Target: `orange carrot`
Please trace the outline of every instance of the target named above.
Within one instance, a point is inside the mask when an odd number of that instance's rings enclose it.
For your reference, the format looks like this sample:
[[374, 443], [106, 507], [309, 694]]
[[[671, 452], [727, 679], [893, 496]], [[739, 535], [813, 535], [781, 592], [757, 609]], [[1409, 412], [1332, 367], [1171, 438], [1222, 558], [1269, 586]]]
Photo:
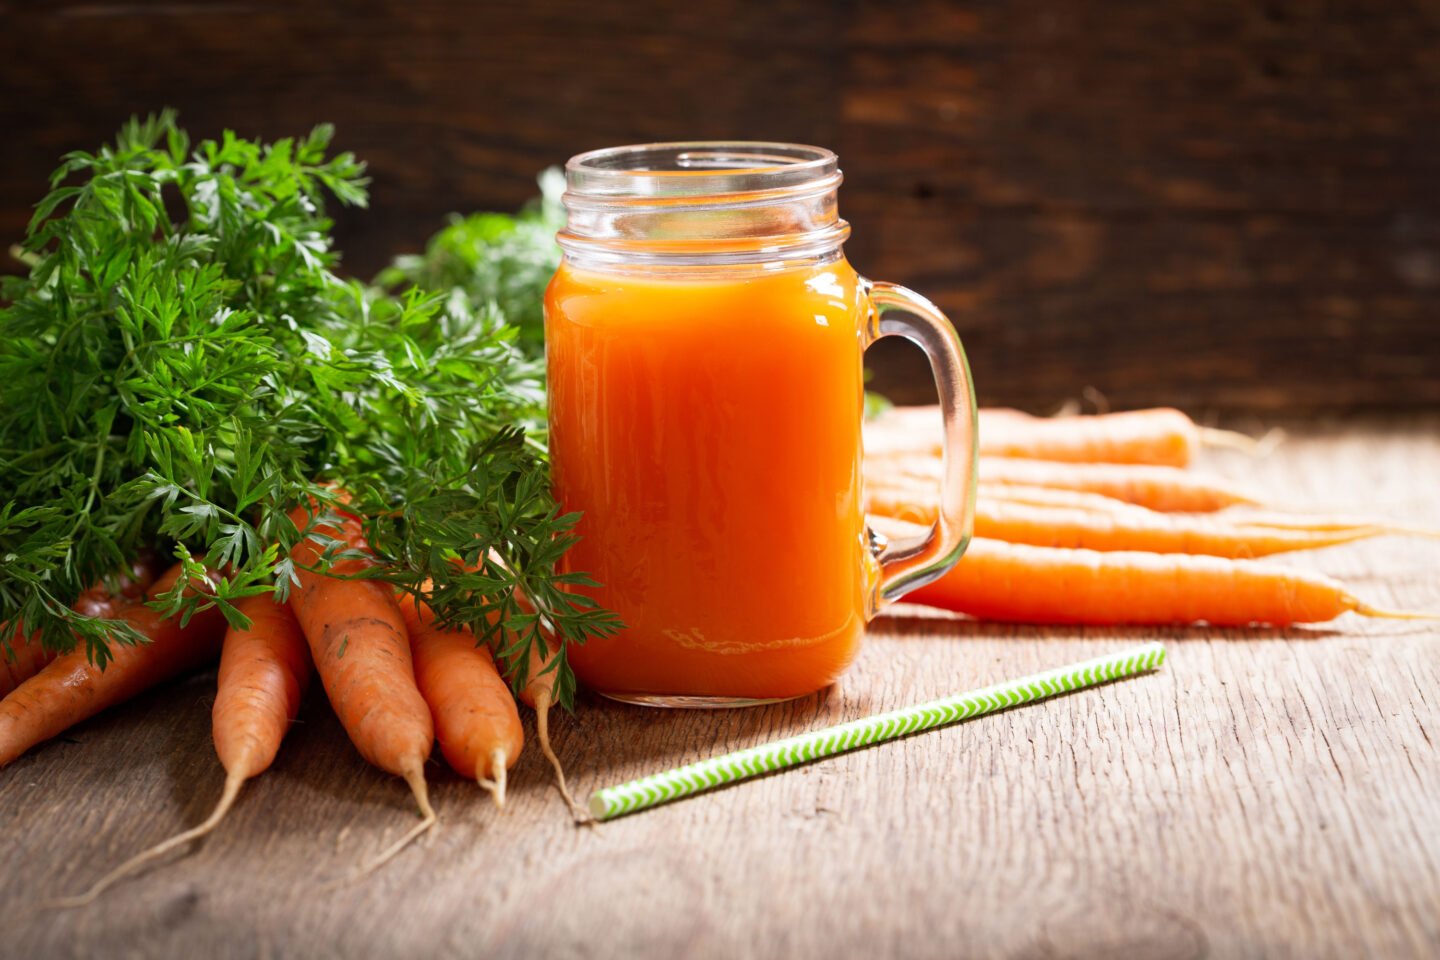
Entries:
[[[1111, 551], [1200, 554], [1232, 558], [1255, 557], [1290, 551], [1321, 548], [1376, 536], [1385, 532], [1373, 527], [1333, 530], [1311, 530], [1234, 524], [1206, 516], [1188, 516], [1135, 511], [1104, 512], [1062, 507], [1047, 507], [981, 497], [977, 500], [974, 515], [974, 535], [1018, 544]], [[937, 506], [912, 488], [888, 488], [867, 486], [868, 509], [880, 515], [923, 524], [934, 523]]]
[[[1107, 514], [1128, 513], [1138, 517], [1155, 517], [1159, 512], [1104, 495], [1077, 490], [1036, 486], [993, 483], [982, 481], [977, 484], [977, 495], [984, 499], [1047, 507], [1060, 507]], [[906, 494], [928, 504], [937, 500], [938, 475], [929, 479], [910, 473], [887, 471], [882, 464], [866, 470], [866, 491], [884, 491], [890, 495]]]
[[[168, 618], [140, 603], [130, 603], [117, 613], [150, 642], [136, 645], [112, 645], [112, 659], [103, 671], [89, 662], [87, 652], [81, 648], [58, 657], [0, 701], [0, 767], [10, 763], [32, 747], [97, 714], [164, 681], [202, 665], [218, 655], [224, 620], [215, 607], [196, 613], [183, 628], [177, 618]], [[149, 597], [168, 591], [184, 573], [178, 564], [150, 588]]]
[[1099, 462], [1185, 466], [1193, 460], [1199, 445], [1200, 430], [1189, 417], [1177, 410], [1160, 408], [1122, 413], [1074, 417], [988, 420], [980, 425], [980, 452], [987, 456], [1018, 457], [1075, 462]]
[[[1290, 513], [1239, 506], [1207, 514], [1218, 520], [1245, 527], [1275, 528], [1286, 530], [1354, 535], [1358, 539], [1368, 536], [1395, 535], [1440, 538], [1440, 530], [1395, 523], [1384, 519], [1329, 514]], [[981, 482], [978, 486], [978, 496], [994, 501], [1004, 501], [1043, 507], [1063, 507], [1107, 514], [1125, 514], [1141, 520], [1153, 519], [1160, 512], [1100, 494], [1074, 490]], [[933, 485], [908, 478], [895, 478], [894, 486], [932, 500], [936, 497]], [[888, 479], [877, 482], [881, 488], [892, 485]]]
[[[981, 458], [978, 472], [979, 482], [984, 484], [1017, 485], [1079, 491], [1102, 495], [1161, 512], [1214, 512], [1231, 506], [1260, 504], [1257, 497], [1220, 479], [1171, 467], [1103, 464], [1062, 464], [1026, 459]], [[942, 473], [939, 458], [910, 456], [874, 460], [867, 466], [867, 477], [904, 475], [938, 480]]]
[[305, 637], [290, 606], [276, 603], [270, 593], [241, 600], [238, 608], [251, 622], [250, 628], [228, 630], [217, 677], [217, 694], [212, 713], [212, 734], [218, 757], [227, 774], [226, 792], [267, 769], [273, 762], [282, 741], [297, 716], [313, 668]]
[[9, 652], [0, 651], [0, 697], [5, 696], [39, 672], [58, 655], [56, 651], [46, 649], [42, 644], [37, 634], [29, 637], [17, 636], [11, 640]]
[[[1225, 523], [1248, 528], [1277, 528], [1283, 530], [1342, 535], [1356, 539], [1384, 535], [1395, 535], [1440, 538], [1440, 530], [1397, 523], [1381, 518], [1300, 512], [1291, 513], [1244, 506], [1233, 506], [1222, 510], [1202, 511]], [[988, 482], [982, 478], [978, 486], [979, 498], [993, 502], [1009, 502], [1039, 507], [1060, 507], [1112, 515], [1126, 515], [1138, 523], [1152, 523], [1162, 512], [1102, 494], [1064, 488]], [[895, 503], [901, 495], [912, 498], [915, 504], [933, 504], [937, 498], [935, 487], [939, 476], [939, 462], [899, 466], [882, 461], [868, 466], [866, 471], [867, 491]], [[899, 518], [929, 523], [935, 512], [927, 506], [924, 510], [913, 509], [893, 514]], [[1116, 471], [1133, 471], [1151, 469], [1140, 467], [1119, 467]]]
[[97, 583], [79, 597], [72, 607], [79, 613], [100, 618], [110, 618], [125, 602], [143, 599], [157, 577], [157, 559], [147, 551], [115, 578], [113, 584]]
[[[1254, 448], [1257, 443], [1244, 435], [1199, 426], [1184, 413], [1167, 407], [1118, 413], [1050, 418], [1028, 417], [1009, 410], [998, 412], [983, 409], [979, 415], [979, 451], [982, 456], [1026, 458], [1070, 462], [1094, 462], [1186, 466], [1192, 462], [1201, 443]], [[933, 426], [927, 429], [917, 420], [925, 415], [921, 413], [883, 415], [866, 426], [866, 449], [898, 451], [902, 450], [938, 454], [941, 446], [938, 412], [930, 419]]]
[[[981, 619], [1029, 623], [1066, 624], [1179, 624], [1203, 622], [1219, 626], [1269, 624], [1278, 626], [1327, 621], [1349, 611], [1376, 618], [1435, 619], [1430, 615], [1381, 610], [1361, 602], [1330, 577], [1249, 561], [1200, 556], [1123, 552], [1110, 553], [1011, 544], [975, 537], [961, 561], [940, 579], [907, 595], [906, 601], [962, 612]], [[882, 527], [885, 532], [906, 535], [919, 528], [892, 522]]]
[[226, 775], [221, 797], [207, 820], [146, 850], [107, 873], [82, 895], [52, 902], [52, 907], [86, 906], [116, 882], [169, 851], [212, 833], [233, 805], [244, 782], [269, 768], [295, 718], [311, 671], [310, 658], [303, 635], [288, 605], [277, 604], [269, 594], [241, 599], [236, 606], [252, 623], [248, 629], [229, 628], [224, 637], [212, 717], [212, 733], [218, 757]]
[[568, 788], [563, 766], [551, 745], [548, 727], [549, 712], [555, 701], [554, 687], [556, 671], [547, 669], [560, 651], [559, 643], [548, 632], [545, 636], [545, 648], [542, 652], [537, 645], [531, 647], [526, 684], [520, 695], [522, 701], [535, 710], [538, 740], [542, 753], [550, 763], [556, 777], [556, 786], [575, 819], [580, 822], [588, 822], [590, 818], [587, 810], [579, 804]]
[[[438, 821], [429, 799], [423, 768], [435, 742], [431, 713], [416, 685], [409, 639], [398, 604], [387, 585], [372, 580], [339, 578], [310, 571], [321, 559], [322, 548], [308, 538], [296, 545], [291, 554], [299, 583], [291, 592], [291, 606], [309, 645], [315, 667], [337, 716], [359, 753], [374, 766], [407, 780], [423, 820], [359, 872], [358, 877], [380, 866]], [[317, 531], [361, 551], [367, 548], [357, 519], [344, 516], [341, 527], [321, 525]], [[345, 560], [333, 565], [332, 574], [347, 575], [363, 571], [367, 561]], [[310, 522], [310, 512], [302, 506], [291, 513], [291, 519], [302, 531]]]
[[[80, 595], [71, 607], [82, 615], [105, 619], [113, 618], [126, 601], [142, 598], [146, 589], [155, 579], [153, 559], [148, 556], [135, 562], [127, 573], [121, 575], [114, 585], [114, 594], [101, 582]], [[38, 635], [23, 637], [17, 635], [10, 642], [11, 649], [7, 652], [0, 648], [0, 697], [7, 695], [54, 660], [59, 653], [44, 647]]]
[[477, 645], [474, 635], [466, 629], [448, 629], [438, 624], [430, 608], [407, 595], [400, 598], [400, 608], [409, 634], [417, 684], [431, 711], [441, 752], [454, 771], [490, 790], [498, 807], [504, 805], [507, 769], [517, 761], [523, 746], [523, 729], [512, 693], [496, 668], [489, 648]]
[[1101, 494], [1055, 488], [982, 482], [978, 486], [978, 495], [989, 499], [1037, 506], [1070, 508], [1109, 514], [1131, 512], [1139, 516], [1152, 516], [1158, 512]]
[[1223, 516], [1226, 520], [1254, 527], [1269, 527], [1294, 530], [1325, 531], [1335, 532], [1368, 529], [1378, 533], [1433, 538], [1440, 538], [1440, 530], [1395, 523], [1382, 519], [1331, 514], [1287, 513], [1276, 511], [1260, 511], [1241, 507], [1227, 510]]

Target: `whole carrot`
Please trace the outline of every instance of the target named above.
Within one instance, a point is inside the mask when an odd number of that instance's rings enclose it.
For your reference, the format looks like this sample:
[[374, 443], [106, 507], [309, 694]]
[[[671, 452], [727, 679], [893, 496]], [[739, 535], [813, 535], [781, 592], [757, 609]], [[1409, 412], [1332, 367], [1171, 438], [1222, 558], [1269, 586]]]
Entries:
[[[1396, 523], [1380, 518], [1255, 509], [1241, 506], [1201, 515], [1245, 528], [1276, 528], [1284, 530], [1352, 535], [1357, 539], [1371, 536], [1392, 535], [1440, 538], [1440, 530]], [[978, 496], [994, 501], [1003, 501], [1045, 507], [1063, 507], [1113, 515], [1122, 514], [1141, 520], [1153, 519], [1159, 512], [1107, 496], [1082, 491], [1020, 485], [982, 483], [978, 485]], [[933, 484], [921, 487], [922, 481], [903, 478], [895, 486], [915, 491], [917, 495], [934, 499]]]
[[1040, 624], [1182, 624], [1203, 622], [1219, 626], [1266, 624], [1278, 626], [1328, 621], [1348, 612], [1374, 617], [1433, 620], [1430, 615], [1383, 610], [1366, 605], [1329, 577], [1248, 561], [1199, 556], [1120, 552], [1115, 553], [1028, 546], [974, 538], [964, 558], [942, 578], [907, 595], [906, 601], [962, 612], [981, 619]]
[[979, 483], [978, 495], [994, 500], [1048, 507], [1062, 507], [1110, 514], [1117, 513], [1131, 513], [1138, 516], [1152, 516], [1159, 512], [1111, 497], [1085, 491], [1001, 483]]
[[[10, 763], [37, 744], [102, 711], [175, 676], [200, 666], [218, 655], [224, 620], [215, 607], [197, 612], [183, 628], [177, 618], [168, 618], [142, 604], [130, 603], [117, 613], [150, 642], [131, 646], [113, 644], [113, 657], [104, 671], [92, 664], [82, 648], [58, 657], [0, 701], [0, 767]], [[150, 588], [150, 597], [166, 592], [183, 577], [183, 568], [178, 564]]]
[[[1182, 467], [1191, 463], [1202, 443], [1224, 446], [1255, 448], [1256, 442], [1240, 434], [1200, 426], [1184, 413], [1170, 408], [1156, 408], [1118, 413], [1062, 417], [1031, 417], [1008, 410], [997, 413], [982, 409], [979, 414], [979, 453], [983, 456], [1025, 458], [1055, 461], [1164, 465]], [[866, 447], [876, 451], [940, 453], [939, 414], [928, 429], [916, 422], [914, 413], [895, 418], [885, 414], [866, 426]]]
[[[1085, 492], [1102, 495], [1161, 512], [1213, 512], [1233, 506], [1260, 504], [1260, 498], [1221, 479], [1171, 467], [1135, 465], [1125, 466], [1110, 464], [1064, 464], [1034, 460], [1003, 458], [981, 458], [978, 477], [981, 484], [1018, 485]], [[905, 475], [939, 480], [942, 466], [938, 457], [905, 455], [872, 460], [867, 466], [867, 477]]]
[[247, 629], [231, 628], [225, 638], [217, 681], [217, 693], [212, 712], [212, 734], [217, 756], [227, 775], [221, 806], [228, 806], [241, 784], [269, 768], [298, 713], [313, 667], [306, 639], [291, 608], [267, 594], [242, 599], [238, 608], [252, 623]]
[[[1440, 530], [1397, 523], [1384, 518], [1270, 510], [1238, 506], [1204, 514], [1238, 526], [1305, 531], [1353, 534], [1358, 538], [1367, 536], [1394, 535], [1440, 538]], [[1049, 507], [1064, 507], [1109, 514], [1125, 514], [1138, 518], [1152, 518], [1159, 512], [1104, 495], [1075, 490], [1009, 484], [979, 483], [979, 496], [994, 500]], [[934, 498], [933, 484], [929, 487], [914, 487]], [[912, 478], [906, 478], [897, 485], [907, 485]]]
[[[563, 767], [551, 744], [548, 723], [550, 709], [556, 701], [555, 684], [557, 674], [553, 667], [556, 657], [562, 654], [560, 645], [542, 621], [539, 640], [529, 645], [525, 668], [525, 682], [518, 694], [518, 700], [535, 711], [537, 732], [536, 738], [542, 754], [551, 765], [556, 777], [557, 788], [577, 821], [589, 821], [588, 814], [569, 791]], [[512, 645], [514, 638], [501, 626], [497, 650], [506, 650]], [[523, 592], [516, 592], [516, 601], [520, 608], [527, 613], [534, 613], [534, 607]], [[518, 666], [506, 660], [504, 674], [508, 686], [514, 682]], [[503, 565], [504, 560], [493, 552], [490, 559]], [[490, 622], [493, 627], [497, 619], [492, 613]]]
[[441, 752], [454, 771], [490, 790], [498, 807], [504, 805], [507, 771], [518, 759], [523, 746], [523, 730], [513, 695], [496, 668], [489, 648], [478, 645], [470, 630], [446, 628], [437, 623], [430, 608], [407, 595], [400, 598], [400, 607], [410, 638], [417, 685], [431, 711]]
[[233, 805], [244, 782], [269, 768], [298, 711], [312, 668], [304, 636], [287, 604], [277, 604], [269, 594], [244, 598], [236, 606], [251, 622], [248, 628], [229, 627], [224, 637], [212, 716], [212, 735], [219, 760], [226, 774], [223, 790], [214, 810], [205, 821], [142, 852], [104, 875], [84, 894], [51, 903], [58, 907], [79, 907], [91, 903], [110, 886], [173, 849], [206, 836], [216, 828]]
[[[1200, 554], [1231, 558], [1259, 557], [1277, 553], [1325, 547], [1381, 535], [1385, 531], [1372, 527], [1314, 530], [1234, 524], [1208, 517], [1129, 511], [1105, 512], [1065, 507], [1040, 506], [980, 496], [974, 510], [974, 535], [1018, 544], [1111, 551], [1136, 551], [1171, 554]], [[933, 523], [936, 511], [935, 504], [912, 488], [867, 487], [868, 510], [878, 514], [917, 523]]]
[[1206, 431], [1180, 411], [1168, 407], [1120, 413], [1070, 417], [991, 420], [980, 424], [980, 453], [987, 456], [1018, 457], [1073, 462], [1097, 462], [1162, 465], [1184, 467], [1193, 461]]
[[[114, 618], [117, 610], [130, 600], [144, 598], [146, 588], [156, 579], [153, 558], [145, 557], [136, 561], [126, 573], [121, 575], [114, 584], [114, 592], [103, 583], [97, 584], [78, 597], [71, 608], [84, 615], [104, 619]], [[56, 658], [57, 652], [44, 647], [38, 635], [11, 638], [9, 652], [0, 647], [0, 697], [5, 696]]]
[[[537, 734], [536, 738], [542, 754], [550, 764], [555, 774], [557, 788], [577, 822], [588, 822], [590, 818], [585, 808], [574, 798], [568, 787], [563, 765], [554, 751], [550, 740], [548, 720], [550, 711], [556, 701], [555, 684], [558, 675], [556, 659], [563, 656], [563, 647], [541, 620], [539, 640], [529, 645], [525, 669], [525, 682], [519, 693], [520, 701], [535, 711]], [[517, 592], [516, 601], [523, 612], [534, 613], [533, 605], [524, 593]], [[504, 650], [511, 646], [513, 638], [502, 629], [499, 649]], [[515, 664], [507, 664], [507, 678], [515, 670]], [[492, 553], [492, 560], [503, 564], [501, 557]]]
[[[317, 672], [335, 712], [357, 750], [372, 765], [406, 779], [422, 815], [422, 821], [360, 871], [361, 875], [377, 868], [437, 822], [424, 777], [424, 765], [436, 740], [430, 710], [416, 685], [409, 639], [399, 606], [389, 588], [373, 580], [339, 578], [363, 571], [366, 561], [344, 560], [334, 565], [329, 575], [309, 570], [321, 561], [321, 547], [306, 537], [292, 551], [298, 583], [291, 592], [291, 606], [307, 640]], [[344, 516], [339, 528], [322, 524], [316, 532], [345, 543], [349, 549], [367, 549], [358, 520]], [[291, 513], [291, 519], [302, 531], [310, 524], [310, 512], [302, 506]]]
[[557, 788], [576, 821], [586, 822], [590, 819], [586, 810], [574, 797], [568, 787], [563, 766], [551, 745], [548, 726], [549, 713], [556, 700], [554, 688], [556, 671], [550, 668], [555, 658], [560, 655], [560, 644], [547, 633], [545, 639], [545, 651], [541, 652], [538, 644], [531, 647], [527, 681], [520, 695], [521, 700], [533, 709], [536, 715], [537, 737], [543, 756], [549, 761], [555, 774]]

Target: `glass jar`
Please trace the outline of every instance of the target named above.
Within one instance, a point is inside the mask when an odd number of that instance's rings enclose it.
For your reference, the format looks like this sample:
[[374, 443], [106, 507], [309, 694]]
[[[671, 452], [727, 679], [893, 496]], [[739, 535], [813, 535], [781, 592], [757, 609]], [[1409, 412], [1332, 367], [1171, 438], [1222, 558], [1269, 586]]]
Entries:
[[[959, 559], [971, 532], [975, 468], [975, 409], [967, 364], [955, 330], [932, 303], [904, 288], [861, 278], [842, 255], [849, 228], [837, 210], [840, 173], [835, 153], [808, 145], [745, 143], [651, 143], [576, 155], [567, 165], [567, 225], [557, 238], [565, 254], [544, 301], [554, 488], [564, 511], [581, 511], [578, 542], [563, 565], [590, 574], [601, 586], [581, 589], [626, 622], [620, 634], [572, 649], [570, 659], [581, 681], [609, 697], [657, 706], [736, 705], [801, 696], [832, 684], [855, 659], [867, 622], [884, 602], [942, 575]], [[862, 482], [863, 350], [887, 334], [908, 337], [927, 351], [937, 383], [945, 429], [945, 479], [937, 522], [923, 538], [887, 543], [864, 523]]]

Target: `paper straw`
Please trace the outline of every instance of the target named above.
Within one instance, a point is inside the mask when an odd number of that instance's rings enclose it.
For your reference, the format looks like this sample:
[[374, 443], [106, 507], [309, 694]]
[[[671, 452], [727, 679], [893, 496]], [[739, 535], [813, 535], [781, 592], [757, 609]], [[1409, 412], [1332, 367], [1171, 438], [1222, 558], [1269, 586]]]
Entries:
[[724, 755], [593, 792], [588, 809], [597, 820], [607, 820], [707, 790], [852, 750], [1069, 692], [1156, 669], [1163, 663], [1166, 653], [1163, 644], [1154, 642], [1135, 646], [1107, 655], [964, 693], [838, 725]]

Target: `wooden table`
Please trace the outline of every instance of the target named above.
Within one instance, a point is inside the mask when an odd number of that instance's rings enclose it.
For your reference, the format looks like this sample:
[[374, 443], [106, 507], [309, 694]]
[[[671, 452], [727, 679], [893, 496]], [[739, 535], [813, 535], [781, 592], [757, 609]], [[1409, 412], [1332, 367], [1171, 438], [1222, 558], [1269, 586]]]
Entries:
[[[909, 607], [876, 623], [868, 649], [840, 687], [775, 708], [709, 713], [658, 712], [593, 701], [556, 725], [557, 746], [581, 791], [749, 744], [1101, 653], [1138, 639], [1164, 638], [1172, 654], [1164, 672], [911, 738], [588, 829], [571, 826], [538, 753], [528, 752], [512, 775], [512, 806], [499, 816], [476, 788], [433, 766], [443, 830], [360, 885], [321, 890], [414, 821], [404, 788], [358, 759], [320, 697], [313, 698], [273, 770], [250, 787], [225, 827], [188, 856], [115, 890], [86, 912], [36, 912], [35, 899], [78, 890], [126, 855], [204, 817], [220, 789], [207, 724], [214, 675], [198, 676], [85, 725], [0, 772], [0, 955], [8, 957], [628, 957], [859, 956], [969, 957], [1436, 956], [1440, 940], [1440, 628], [1348, 617], [1330, 626], [1299, 630], [1059, 629], [982, 625]], [[1259, 463], [1229, 454], [1211, 465], [1299, 501], [1340, 505], [1440, 527], [1440, 421], [1297, 430], [1279, 452]], [[1374, 604], [1440, 609], [1440, 543], [1395, 538], [1286, 560], [1336, 574]]]

